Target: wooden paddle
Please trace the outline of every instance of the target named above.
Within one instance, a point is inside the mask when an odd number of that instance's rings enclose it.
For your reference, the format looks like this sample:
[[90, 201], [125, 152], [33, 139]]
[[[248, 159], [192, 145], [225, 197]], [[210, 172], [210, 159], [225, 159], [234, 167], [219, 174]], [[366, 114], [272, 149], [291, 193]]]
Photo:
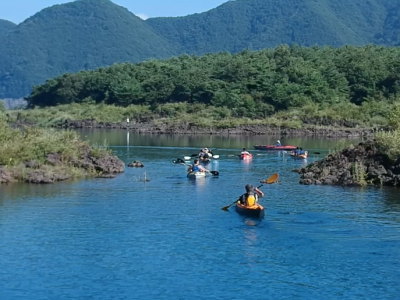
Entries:
[[[258, 188], [262, 187], [265, 184], [272, 184], [278, 181], [279, 177], [279, 174], [277, 173], [275, 173], [267, 179], [259, 182], [261, 183], [263, 183], [256, 188]], [[238, 200], [235, 200], [235, 201], [228, 205], [221, 208], [223, 210], [228, 211], [230, 207], [236, 203], [237, 203]]]

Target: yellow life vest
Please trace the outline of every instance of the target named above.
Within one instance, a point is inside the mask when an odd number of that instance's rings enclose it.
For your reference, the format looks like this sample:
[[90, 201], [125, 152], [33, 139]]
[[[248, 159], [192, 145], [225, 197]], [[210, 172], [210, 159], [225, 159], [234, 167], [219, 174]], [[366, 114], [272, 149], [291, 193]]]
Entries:
[[246, 205], [248, 206], [252, 206], [256, 205], [257, 201], [257, 199], [255, 195], [248, 195], [246, 199]]

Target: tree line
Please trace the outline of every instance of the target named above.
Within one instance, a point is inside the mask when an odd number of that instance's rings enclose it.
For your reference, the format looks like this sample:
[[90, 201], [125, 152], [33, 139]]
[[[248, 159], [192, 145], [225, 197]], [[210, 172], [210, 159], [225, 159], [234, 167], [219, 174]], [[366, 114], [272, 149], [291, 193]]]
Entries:
[[257, 51], [244, 51], [236, 54], [222, 53], [199, 56], [184, 55], [166, 60], [153, 60], [135, 64], [128, 63], [116, 64], [106, 68], [64, 75], [48, 80], [44, 84], [34, 87], [32, 92], [26, 99], [30, 108], [52, 106], [73, 103], [101, 103], [119, 106], [140, 105], [149, 105], [155, 112], [160, 105], [171, 103], [201, 104], [222, 109], [235, 117], [265, 118], [278, 112], [313, 105], [328, 107], [352, 104], [358, 106], [375, 103], [377, 108], [397, 102], [400, 89], [400, 49], [395, 47], [369, 46], [358, 47], [348, 46], [338, 48], [328, 47], [306, 47], [282, 45], [276, 48]]

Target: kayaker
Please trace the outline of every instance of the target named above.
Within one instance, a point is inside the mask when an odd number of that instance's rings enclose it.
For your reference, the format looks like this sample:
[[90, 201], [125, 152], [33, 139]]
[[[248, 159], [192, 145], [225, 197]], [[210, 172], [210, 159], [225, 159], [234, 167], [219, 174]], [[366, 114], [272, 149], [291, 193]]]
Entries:
[[298, 147], [296, 147], [296, 149], [292, 151], [292, 152], [294, 156], [298, 156], [300, 153], [300, 148]]
[[280, 140], [277, 140], [276, 144], [274, 145], [277, 146], [282, 146]]
[[201, 161], [209, 161], [212, 156], [212, 155], [209, 149], [207, 148], [202, 148], [198, 156]]
[[247, 151], [246, 148], [243, 148], [241, 154], [244, 155], [250, 155], [250, 152]]
[[201, 165], [198, 159], [195, 159], [193, 165], [189, 167], [188, 173], [189, 172], [211, 172], [205, 168], [205, 167]]
[[257, 204], [258, 200], [259, 197], [263, 197], [264, 195], [264, 193], [258, 188], [250, 184], [247, 184], [245, 187], [246, 193], [240, 196], [239, 200], [241, 204], [248, 206], [253, 206]]

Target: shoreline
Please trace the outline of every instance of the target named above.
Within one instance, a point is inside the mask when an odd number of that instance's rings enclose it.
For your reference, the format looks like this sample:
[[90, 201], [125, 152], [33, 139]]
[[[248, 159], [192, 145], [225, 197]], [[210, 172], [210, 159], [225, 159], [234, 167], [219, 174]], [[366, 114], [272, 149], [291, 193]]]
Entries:
[[133, 123], [121, 122], [117, 123], [109, 122], [100, 122], [93, 120], [88, 120], [74, 121], [66, 120], [62, 123], [57, 125], [56, 128], [71, 129], [83, 129], [87, 128], [108, 129], [122, 129], [137, 133], [148, 134], [154, 134], [209, 135], [262, 135], [285, 136], [321, 136], [329, 138], [358, 137], [372, 137], [378, 130], [375, 128], [338, 128], [330, 127], [323, 128], [314, 126], [310, 126], [300, 129], [280, 127], [268, 125], [243, 125], [227, 128], [204, 127], [188, 124], [170, 125], [166, 124], [146, 123]]

